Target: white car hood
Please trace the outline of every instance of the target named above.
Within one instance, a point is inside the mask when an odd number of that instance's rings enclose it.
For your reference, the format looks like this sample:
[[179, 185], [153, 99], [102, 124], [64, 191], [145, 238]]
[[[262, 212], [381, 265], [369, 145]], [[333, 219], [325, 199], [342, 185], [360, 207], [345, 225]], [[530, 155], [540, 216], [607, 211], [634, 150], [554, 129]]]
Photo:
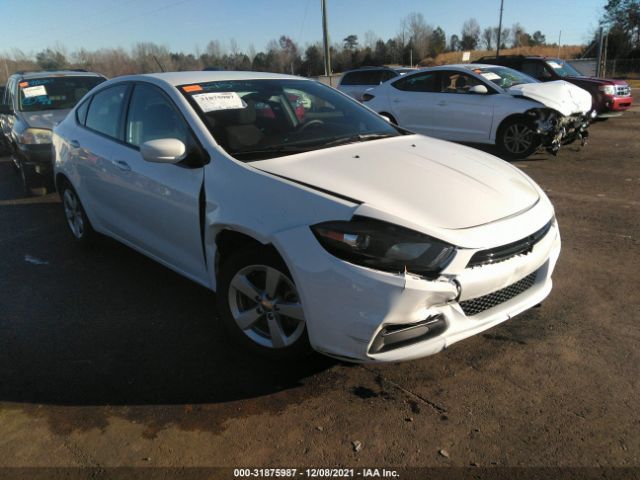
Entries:
[[486, 224], [527, 210], [538, 202], [539, 194], [531, 180], [516, 168], [497, 158], [474, 149], [420, 135], [410, 135], [353, 144], [250, 163], [256, 168], [327, 191], [355, 199], [412, 223], [427, 228], [460, 229]]
[[515, 96], [522, 96], [539, 102], [550, 108], [554, 109], [566, 116], [572, 115], [578, 113], [585, 113], [591, 109], [592, 105], [592, 97], [590, 93], [579, 87], [563, 80], [541, 83], [529, 83], [513, 86], [507, 89], [509, 93]]

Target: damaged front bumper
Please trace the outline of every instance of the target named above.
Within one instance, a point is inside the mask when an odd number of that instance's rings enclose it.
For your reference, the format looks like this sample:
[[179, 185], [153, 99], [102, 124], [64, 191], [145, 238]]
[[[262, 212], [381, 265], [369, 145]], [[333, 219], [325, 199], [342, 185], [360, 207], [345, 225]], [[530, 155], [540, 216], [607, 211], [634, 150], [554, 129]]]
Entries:
[[303, 303], [310, 342], [314, 349], [330, 356], [354, 362], [385, 362], [415, 359], [437, 353], [454, 343], [490, 328], [540, 303], [549, 294], [552, 284], [551, 275], [560, 251], [560, 236], [555, 221], [544, 237], [529, 252], [498, 263], [469, 268], [468, 263], [477, 249], [460, 249], [452, 263], [435, 281], [409, 274], [392, 274], [350, 264], [328, 254], [315, 239], [308, 228], [297, 228], [277, 234], [277, 243], [293, 276]]
[[550, 153], [556, 155], [562, 145], [567, 145], [579, 140], [582, 147], [586, 144], [589, 133], [588, 128], [591, 122], [597, 115], [596, 111], [592, 110], [584, 114], [577, 114], [565, 116], [554, 110], [548, 109], [536, 109], [528, 112], [531, 117], [536, 128], [536, 132], [539, 136], [540, 142], [540, 146]]

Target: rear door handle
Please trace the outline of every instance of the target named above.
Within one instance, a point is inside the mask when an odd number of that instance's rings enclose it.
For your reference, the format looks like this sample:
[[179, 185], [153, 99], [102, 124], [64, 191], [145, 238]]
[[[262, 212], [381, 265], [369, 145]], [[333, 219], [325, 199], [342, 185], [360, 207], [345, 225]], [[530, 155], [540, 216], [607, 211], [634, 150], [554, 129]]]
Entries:
[[127, 162], [125, 161], [120, 160], [116, 161], [114, 160], [112, 163], [119, 169], [123, 171], [129, 171], [132, 169], [131, 168]]
[[441, 101], [436, 104], [439, 106], [446, 106], [447, 104], [447, 102], [445, 101]]
[[71, 147], [76, 148], [80, 148], [80, 144], [78, 140], [71, 140], [69, 143]]
[[400, 103], [401, 100], [397, 98], [396, 98], [392, 100], [394, 103]]

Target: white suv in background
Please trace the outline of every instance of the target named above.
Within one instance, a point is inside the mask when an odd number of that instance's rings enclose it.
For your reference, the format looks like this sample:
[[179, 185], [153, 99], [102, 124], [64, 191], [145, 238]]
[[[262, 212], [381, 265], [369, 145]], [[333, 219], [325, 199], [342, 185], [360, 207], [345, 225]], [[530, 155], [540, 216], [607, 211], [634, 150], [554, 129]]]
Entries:
[[391, 79], [416, 70], [412, 68], [402, 67], [395, 68], [385, 67], [363, 67], [358, 69], [348, 71], [343, 74], [338, 83], [337, 89], [345, 93], [359, 101], [362, 101], [362, 96], [366, 90], [379, 85], [384, 82]]

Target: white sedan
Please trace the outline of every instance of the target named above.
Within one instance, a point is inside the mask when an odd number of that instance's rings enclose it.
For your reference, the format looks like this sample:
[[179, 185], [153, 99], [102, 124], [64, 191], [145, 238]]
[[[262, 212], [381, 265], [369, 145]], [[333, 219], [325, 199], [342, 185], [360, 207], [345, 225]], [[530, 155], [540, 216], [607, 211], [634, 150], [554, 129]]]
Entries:
[[593, 117], [591, 95], [586, 91], [563, 80], [544, 83], [515, 70], [500, 66], [476, 64], [465, 64], [429, 68], [388, 81], [375, 88], [369, 89], [363, 96], [363, 101], [372, 109], [398, 125], [418, 133], [449, 140], [473, 143], [496, 144], [505, 156], [512, 158], [525, 158], [541, 146], [554, 154], [564, 144], [586, 139], [589, 122]]
[[55, 179], [70, 232], [77, 242], [88, 242], [97, 231], [114, 238], [217, 293], [219, 319], [233, 338], [255, 352], [276, 357], [298, 356], [312, 350], [355, 362], [407, 360], [433, 354], [457, 341], [486, 330], [539, 303], [551, 292], [551, 275], [560, 251], [560, 237], [551, 202], [531, 179], [510, 164], [477, 150], [402, 131], [350, 98], [317, 82], [290, 76], [244, 72], [185, 72], [118, 77], [92, 90], [53, 132]]

